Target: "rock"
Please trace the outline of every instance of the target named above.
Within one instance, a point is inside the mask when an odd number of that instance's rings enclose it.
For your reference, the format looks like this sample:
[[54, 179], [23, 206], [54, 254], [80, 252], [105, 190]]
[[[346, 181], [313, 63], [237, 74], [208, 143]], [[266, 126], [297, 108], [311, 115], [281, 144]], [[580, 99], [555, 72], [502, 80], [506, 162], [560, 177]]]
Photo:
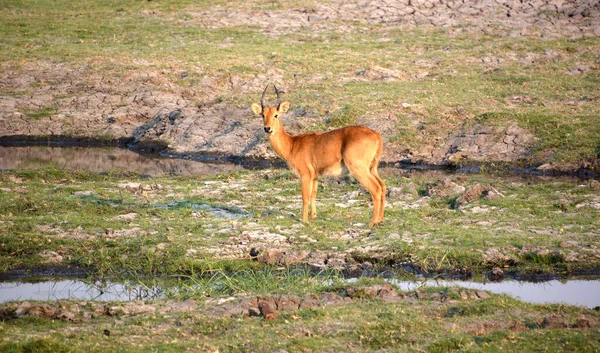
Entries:
[[486, 250], [483, 255], [483, 258], [486, 263], [499, 265], [503, 265], [511, 261], [511, 258], [501, 253], [498, 249], [494, 248], [489, 248], [491, 249]]
[[138, 214], [136, 213], [129, 213], [120, 215], [114, 217], [114, 219], [119, 220], [133, 220], [137, 218]]
[[579, 254], [573, 251], [570, 251], [565, 255], [564, 260], [566, 262], [574, 263], [580, 261], [579, 256]]
[[495, 267], [488, 273], [488, 276], [487, 276], [490, 281], [497, 282], [502, 281], [504, 278], [504, 273], [501, 268]]
[[127, 229], [122, 229], [116, 230], [110, 229], [110, 228], [105, 230], [103, 236], [106, 238], [117, 238], [121, 237], [134, 236], [140, 233], [141, 229], [138, 227], [133, 227], [135, 228]]
[[180, 302], [175, 302], [167, 304], [166, 306], [160, 309], [160, 312], [165, 313], [188, 312], [194, 312], [198, 310], [198, 305], [196, 301], [192, 299], [190, 299]]
[[361, 77], [367, 80], [371, 80], [376, 81], [374, 80], [395, 81], [404, 78], [405, 76], [404, 74], [392, 69], [385, 68], [377, 66], [373, 66], [368, 68], [368, 69], [357, 72], [357, 76]]
[[426, 185], [427, 191], [427, 195], [433, 197], [439, 198], [443, 198], [463, 192], [465, 189], [461, 186], [456, 184], [449, 178], [443, 178], [434, 183]]
[[560, 328], [564, 328], [568, 327], [567, 323], [565, 319], [559, 316], [555, 315], [551, 315], [544, 317], [540, 327], [553, 329]]
[[388, 187], [387, 190], [387, 197], [390, 199], [395, 199], [400, 197], [403, 193], [403, 188], [397, 187]]
[[46, 260], [44, 261], [48, 263], [58, 264], [63, 262], [63, 256], [59, 255], [57, 252], [48, 250], [44, 250], [38, 255]]
[[117, 188], [122, 189], [126, 189], [124, 190], [135, 192], [140, 190], [141, 188], [141, 183], [129, 182], [125, 182], [127, 183], [119, 183], [117, 184]]
[[283, 262], [284, 262], [284, 252], [278, 249], [269, 249], [261, 252], [258, 257], [258, 261], [267, 264], [272, 265], [279, 264]]
[[500, 192], [493, 187], [491, 186], [487, 186], [483, 192], [483, 194], [485, 199], [491, 201], [499, 200], [505, 196], [500, 193]]
[[400, 234], [396, 233], [392, 233], [388, 235], [388, 239], [394, 239], [392, 240], [400, 239], [403, 237]]
[[95, 194], [96, 192], [92, 190], [88, 190], [86, 191], [79, 191], [73, 192], [73, 195], [78, 196], [90, 196]]
[[48, 304], [33, 304], [33, 305], [28, 302], [23, 302], [15, 311], [16, 317], [29, 317], [48, 318], [52, 318], [55, 314], [57, 310], [55, 307]]
[[4, 307], [0, 307], [0, 322], [5, 321], [16, 318], [17, 316], [14, 308]]
[[577, 247], [579, 246], [579, 242], [572, 240], [565, 240], [560, 243], [560, 247], [562, 248]]
[[350, 287], [345, 289], [345, 294], [351, 298], [370, 298], [381, 297], [398, 296], [397, 292], [391, 285], [386, 283], [387, 284], [375, 285], [367, 287], [360, 287], [356, 288], [354, 287]]
[[481, 124], [453, 132], [448, 136], [444, 144], [439, 151], [445, 160], [456, 163], [459, 160], [465, 160], [477, 162], [494, 161], [503, 161], [512, 162], [528, 156], [535, 140], [534, 135], [514, 124], [494, 129]]
[[261, 252], [254, 247], [253, 246], [250, 250], [249, 254], [251, 258], [256, 258], [260, 253]]
[[461, 195], [457, 198], [455, 203], [453, 208], [457, 209], [466, 204], [481, 197], [484, 191], [484, 187], [479, 184], [475, 184], [468, 189]]
[[307, 251], [295, 252], [289, 252], [274, 248], [272, 248], [265, 251], [261, 251], [259, 255], [258, 253], [257, 260], [260, 262], [271, 265], [280, 265], [285, 266], [298, 263], [307, 257], [308, 253]]
[[152, 313], [156, 313], [156, 306], [146, 304], [142, 302], [129, 302], [124, 305], [120, 306], [119, 305], [115, 306], [108, 307], [106, 311], [108, 315], [112, 316], [125, 315], [135, 315]]
[[259, 300], [258, 305], [259, 310], [261, 315], [267, 320], [271, 320], [275, 319], [278, 315], [279, 314], [274, 303], [268, 300]]
[[74, 312], [68, 309], [64, 308], [59, 308], [53, 316], [54, 319], [57, 319], [63, 321], [69, 322], [73, 322], [78, 321]]
[[487, 213], [491, 210], [488, 208], [476, 206], [471, 209], [471, 210], [472, 213], [479, 214]]
[[588, 328], [595, 327], [596, 325], [592, 320], [584, 316], [584, 317], [579, 318], [576, 323], [571, 327], [575, 328]]
[[491, 298], [491, 296], [488, 292], [484, 291], [477, 291], [476, 294], [479, 299], [486, 299]]

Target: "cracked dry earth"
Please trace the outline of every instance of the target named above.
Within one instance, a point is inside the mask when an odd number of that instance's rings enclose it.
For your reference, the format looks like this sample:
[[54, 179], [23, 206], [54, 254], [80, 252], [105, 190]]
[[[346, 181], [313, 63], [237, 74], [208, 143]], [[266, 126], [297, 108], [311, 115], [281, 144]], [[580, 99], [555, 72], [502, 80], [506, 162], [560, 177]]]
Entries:
[[213, 28], [237, 26], [253, 23], [266, 33], [275, 36], [291, 33], [307, 27], [316, 32], [331, 31], [348, 32], [356, 30], [355, 24], [344, 23], [349, 19], [359, 23], [396, 25], [403, 26], [428, 26], [438, 28], [452, 28], [457, 31], [476, 31], [498, 35], [521, 36], [562, 37], [572, 38], [600, 36], [600, 17], [597, 12], [600, 7], [599, 1], [579, 1], [547, 0], [525, 1], [495, 0], [389, 0], [379, 1], [357, 0], [336, 0], [316, 3], [313, 8], [307, 9], [275, 10], [223, 9], [193, 13], [194, 19], [203, 25]]
[[[203, 74], [194, 78], [199, 83], [192, 89], [177, 85], [176, 81], [188, 77], [187, 70], [176, 73], [156, 68], [155, 63], [139, 58], [127, 63], [135, 68], [119, 74], [106, 76], [95, 59], [90, 59], [80, 66], [64, 63], [52, 63], [38, 60], [17, 66], [4, 63], [0, 75], [0, 81], [3, 87], [0, 99], [0, 137], [19, 135], [33, 136], [46, 135], [124, 139], [135, 145], [169, 149], [171, 154], [190, 154], [201, 153], [270, 159], [275, 157], [261, 131], [261, 123], [247, 109], [220, 103], [220, 97], [235, 94], [257, 94], [268, 80], [285, 89], [293, 89], [295, 84], [286, 79], [287, 73], [275, 67], [264, 67], [261, 74], [245, 76], [225, 73]], [[477, 0], [462, 1], [426, 0], [346, 1], [317, 2], [309, 8], [288, 8], [281, 10], [256, 10], [251, 2], [235, 9], [220, 7], [210, 10], [187, 13], [187, 25], [211, 28], [234, 28], [250, 24], [271, 37], [301, 32], [316, 36], [326, 32], [340, 33], [363, 30], [364, 25], [379, 25], [383, 27], [382, 41], [390, 40], [384, 32], [400, 28], [424, 27], [445, 29], [451, 34], [471, 31], [499, 36], [538, 38], [575, 38], [600, 36], [600, 1], [551, 0], [521, 1]], [[408, 150], [403, 146], [389, 145], [381, 159], [385, 162], [407, 161], [431, 163], [453, 162], [466, 158], [473, 160], [513, 161], [526, 158], [536, 140], [532, 134], [516, 125], [494, 128], [478, 126], [450, 132], [442, 144], [428, 144]], [[411, 78], [397, 71], [372, 65], [358, 74], [350, 73], [338, 80], [418, 80], [428, 75], [425, 71]], [[397, 116], [384, 120], [366, 116], [358, 122], [380, 131], [386, 139], [397, 135]], [[300, 107], [289, 115], [291, 131], [318, 118]], [[52, 107], [48, 117], [29, 119], [28, 113], [42, 110]], [[497, 67], [504, 64], [492, 56], [480, 64], [486, 67]], [[115, 58], [102, 58], [101, 62], [109, 67], [120, 62]], [[156, 11], [141, 11], [146, 16], [169, 16]], [[308, 82], [317, 82], [327, 78], [318, 75], [307, 78]], [[512, 97], [515, 102], [528, 102], [531, 97]], [[582, 73], [595, 68], [581, 67]], [[172, 21], [182, 21], [174, 16]]]

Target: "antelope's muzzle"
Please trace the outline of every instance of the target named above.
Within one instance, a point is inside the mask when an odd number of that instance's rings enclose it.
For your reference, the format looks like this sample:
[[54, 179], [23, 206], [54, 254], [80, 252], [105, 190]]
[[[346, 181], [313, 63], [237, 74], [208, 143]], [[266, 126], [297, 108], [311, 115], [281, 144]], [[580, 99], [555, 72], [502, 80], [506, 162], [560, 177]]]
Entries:
[[274, 131], [270, 128], [272, 127], [264, 127], [264, 129], [265, 133], [270, 134]]

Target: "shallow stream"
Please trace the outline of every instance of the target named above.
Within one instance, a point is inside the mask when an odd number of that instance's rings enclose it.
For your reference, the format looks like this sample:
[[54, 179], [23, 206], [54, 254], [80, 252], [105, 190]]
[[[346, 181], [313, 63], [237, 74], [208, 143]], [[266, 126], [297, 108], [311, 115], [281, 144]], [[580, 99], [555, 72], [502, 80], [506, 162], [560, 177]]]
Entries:
[[[17, 282], [0, 282], [0, 303], [19, 300], [28, 300], [51, 301], [67, 299], [72, 300], [121, 301], [164, 299], [169, 292], [178, 292], [179, 288], [157, 285], [147, 285], [137, 282], [128, 283], [118, 282], [91, 283], [87, 281], [74, 279], [44, 281], [35, 283]], [[424, 287], [450, 287], [455, 286], [472, 289], [488, 291], [497, 294], [505, 294], [529, 303], [544, 304], [552, 304], [561, 303], [591, 308], [600, 307], [600, 280], [571, 280], [563, 281], [555, 280], [543, 282], [527, 282], [508, 280], [501, 282], [490, 282], [484, 283], [471, 281], [429, 280], [418, 281], [388, 280], [403, 291], [408, 291]]]

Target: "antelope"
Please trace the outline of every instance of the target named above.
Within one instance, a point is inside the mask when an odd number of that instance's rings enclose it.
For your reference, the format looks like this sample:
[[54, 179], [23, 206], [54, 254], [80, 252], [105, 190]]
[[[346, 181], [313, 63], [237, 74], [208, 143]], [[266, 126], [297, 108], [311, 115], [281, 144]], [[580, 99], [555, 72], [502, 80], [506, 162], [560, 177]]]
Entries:
[[303, 208], [302, 215], [302, 222], [307, 222], [309, 205], [311, 209], [311, 220], [315, 219], [317, 215], [315, 202], [318, 186], [317, 178], [321, 175], [336, 176], [345, 175], [349, 172], [368, 190], [372, 197], [373, 207], [373, 215], [369, 225], [373, 227], [383, 221], [386, 192], [386, 186], [383, 180], [379, 177], [377, 169], [382, 149], [382, 138], [380, 134], [364, 126], [349, 126], [326, 132], [310, 132], [294, 136], [286, 133], [281, 121], [281, 115], [288, 111], [291, 103], [287, 100], [281, 101], [277, 87], [273, 85], [277, 95], [277, 103], [275, 107], [265, 105], [264, 97], [269, 85], [267, 85], [262, 93], [260, 104], [254, 102], [251, 106], [252, 111], [263, 118], [265, 132], [268, 136], [272, 147], [278, 155], [286, 161], [288, 165], [300, 179], [301, 184]]

